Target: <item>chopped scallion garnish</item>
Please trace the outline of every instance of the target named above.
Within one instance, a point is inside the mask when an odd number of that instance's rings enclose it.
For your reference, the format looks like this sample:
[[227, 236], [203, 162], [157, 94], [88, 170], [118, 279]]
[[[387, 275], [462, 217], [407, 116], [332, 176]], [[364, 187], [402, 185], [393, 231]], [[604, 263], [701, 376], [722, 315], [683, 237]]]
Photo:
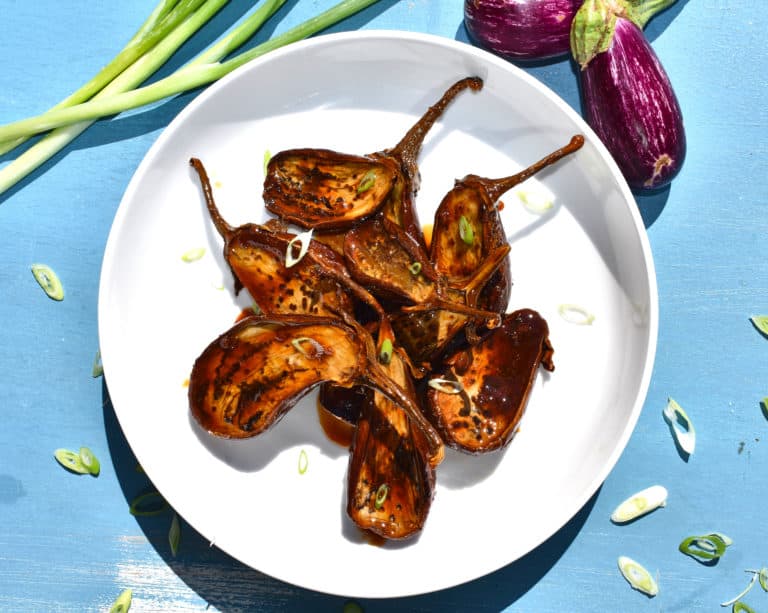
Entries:
[[764, 591], [768, 592], [768, 568], [762, 567], [758, 572], [758, 577], [759, 583], [761, 587]]
[[742, 601], [738, 601], [733, 603], [732, 613], [757, 613], [754, 609], [745, 603], [741, 602]]
[[132, 589], [126, 589], [118, 596], [111, 606], [109, 613], [127, 613], [131, 607], [132, 601]]
[[474, 244], [475, 237], [475, 233], [473, 228], [466, 216], [462, 215], [459, 220], [459, 234], [461, 239], [466, 245], [471, 246]]
[[374, 502], [374, 506], [376, 510], [380, 510], [383, 506], [388, 496], [390, 489], [389, 484], [383, 483], [377, 489]]
[[82, 464], [91, 475], [98, 476], [100, 472], [100, 462], [88, 447], [81, 447], [79, 451], [79, 457]]
[[743, 597], [751, 590], [755, 583], [759, 575], [759, 571], [746, 571], [751, 572], [752, 576], [750, 581], [743, 591], [733, 598], [720, 604], [724, 607], [728, 606], [733, 605]]
[[[285, 264], [286, 268], [290, 268], [299, 262], [307, 254], [312, 237], [313, 229], [295, 235], [289, 242], [286, 249], [285, 260]], [[298, 242], [300, 246], [298, 255], [294, 256], [294, 247]]]
[[570, 323], [578, 325], [590, 325], [595, 321], [595, 316], [582, 306], [575, 304], [566, 303], [558, 305], [558, 312], [563, 319]]
[[667, 489], [659, 485], [654, 485], [637, 493], [623, 501], [615, 510], [611, 516], [611, 520], [617, 523], [625, 523], [631, 521], [660, 507], [665, 506], [667, 497]]
[[136, 497], [130, 504], [129, 509], [130, 513], [135, 516], [151, 516], [158, 515], [164, 512], [169, 508], [168, 504], [162, 495], [157, 491], [150, 491]]
[[301, 475], [305, 474], [308, 468], [308, 456], [307, 452], [303, 449], [300, 450], [298, 461], [298, 471]]
[[46, 294], [50, 298], [57, 301], [63, 300], [64, 296], [64, 291], [62, 283], [57, 275], [48, 265], [39, 263], [31, 264], [31, 270], [35, 279]]
[[379, 354], [379, 359], [382, 364], [387, 365], [390, 363], [392, 357], [393, 351], [393, 345], [391, 339], [386, 339], [382, 342]]
[[270, 150], [266, 149], [263, 156], [263, 171], [265, 175], [267, 174], [268, 170], [268, 166], [272, 156]]
[[664, 417], [667, 422], [678, 445], [687, 455], [692, 455], [695, 449], [696, 435], [695, 430], [692, 422], [685, 411], [682, 408], [674, 399], [670, 398], [663, 412]]
[[95, 378], [101, 377], [103, 374], [103, 368], [101, 358], [100, 350], [97, 350], [94, 359], [92, 367], [92, 377]]
[[724, 554], [729, 543], [724, 540], [722, 536], [716, 533], [711, 533], [706, 535], [688, 537], [681, 542], [679, 546], [679, 551], [697, 560], [706, 562], [718, 559]]
[[422, 264], [420, 262], [416, 261], [412, 263], [408, 266], [408, 268], [410, 273], [415, 276], [419, 274], [420, 273], [422, 268]]
[[[323, 346], [316, 340], [310, 337], [299, 337], [292, 340], [291, 343], [294, 349], [305, 357], [309, 358], [316, 357], [324, 352]], [[303, 345], [303, 344], [307, 343], [311, 345], [314, 351], [313, 355], [306, 350]]]
[[189, 250], [182, 254], [181, 259], [185, 262], [190, 263], [201, 259], [205, 254], [207, 250], [203, 247], [197, 247]]
[[750, 318], [753, 324], [763, 335], [768, 336], [768, 315], [757, 315]]
[[428, 384], [431, 388], [444, 393], [457, 394], [463, 391], [463, 386], [461, 382], [442, 378], [434, 378], [429, 380]]
[[528, 211], [539, 215], [544, 213], [553, 207], [553, 201], [549, 196], [540, 191], [528, 190], [518, 190], [517, 193], [518, 197]]
[[178, 515], [174, 512], [168, 534], [169, 543], [173, 557], [176, 557], [180, 543], [181, 535], [181, 530]]
[[618, 566], [622, 574], [629, 584], [635, 589], [651, 597], [658, 595], [658, 585], [656, 581], [646, 568], [645, 568], [637, 562], [630, 558], [625, 556], [618, 557]]
[[61, 466], [72, 472], [79, 474], [87, 474], [91, 472], [88, 467], [84, 465], [79, 453], [68, 449], [61, 448], [54, 451], [54, 456]]
[[377, 175], [375, 170], [371, 169], [364, 174], [360, 181], [356, 190], [358, 194], [362, 193], [372, 188], [375, 184], [376, 179]]

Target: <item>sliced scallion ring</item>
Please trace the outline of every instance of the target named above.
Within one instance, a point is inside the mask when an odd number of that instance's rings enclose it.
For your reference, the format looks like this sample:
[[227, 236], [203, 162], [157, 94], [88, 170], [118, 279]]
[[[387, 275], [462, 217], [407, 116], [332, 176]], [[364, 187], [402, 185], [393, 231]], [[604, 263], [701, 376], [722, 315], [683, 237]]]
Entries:
[[764, 591], [768, 592], [768, 568], [762, 567], [758, 572], [758, 577], [759, 583], [761, 587]]
[[100, 350], [97, 350], [94, 359], [92, 367], [92, 377], [95, 378], [101, 377], [103, 374], [103, 368], [101, 358]]
[[388, 496], [390, 489], [389, 485], [383, 482], [377, 489], [374, 502], [374, 506], [376, 510], [380, 510], [383, 506]]
[[82, 464], [91, 475], [98, 476], [100, 472], [100, 463], [98, 459], [88, 447], [81, 447], [79, 450], [79, 457]]
[[173, 557], [176, 557], [180, 543], [181, 537], [181, 530], [178, 515], [174, 512], [168, 534], [169, 543]]
[[757, 315], [750, 318], [753, 324], [763, 335], [768, 336], [768, 315]]
[[546, 194], [542, 192], [534, 190], [518, 190], [517, 195], [520, 200], [528, 211], [539, 215], [544, 213], [551, 209], [554, 204], [552, 199]]
[[610, 518], [614, 523], [625, 523], [631, 521], [656, 509], [665, 506], [668, 493], [665, 487], [659, 485], [655, 485], [638, 492], [625, 500], [615, 509]]
[[130, 503], [129, 510], [132, 515], [137, 516], [153, 516], [158, 515], [164, 512], [170, 507], [164, 498], [158, 491], [154, 490], [145, 493], [138, 496]]
[[387, 365], [390, 363], [392, 357], [393, 349], [393, 345], [391, 339], [386, 339], [382, 342], [379, 354], [379, 359], [382, 364]]
[[428, 385], [432, 388], [440, 392], [451, 394], [457, 394], [463, 391], [463, 385], [458, 381], [441, 378], [434, 378], [429, 380]]
[[696, 433], [692, 421], [680, 405], [673, 398], [668, 398], [667, 404], [663, 412], [664, 417], [667, 422], [678, 445], [688, 455], [692, 455], [695, 449], [696, 439]]
[[590, 325], [595, 321], [595, 316], [585, 308], [577, 304], [563, 303], [558, 306], [558, 312], [563, 319], [569, 323], [580, 325]]
[[474, 244], [475, 234], [474, 230], [471, 224], [467, 218], [463, 214], [459, 220], [459, 234], [461, 239], [466, 245], [471, 246]]
[[408, 267], [410, 273], [415, 276], [419, 274], [421, 272], [422, 266], [420, 262], [416, 261], [416, 262], [411, 263]]
[[[285, 258], [285, 265], [287, 269], [297, 264], [307, 254], [312, 237], [313, 229], [295, 235], [289, 242], [286, 249]], [[298, 255], [294, 256], [294, 247], [298, 242], [300, 246]]]
[[741, 602], [742, 601], [738, 601], [733, 603], [732, 613], [757, 613], [754, 609], [745, 603]]
[[751, 580], [743, 591], [733, 598], [720, 604], [725, 607], [733, 605], [743, 597], [751, 590], [755, 583], [758, 577], [759, 572], [751, 571], [746, 571], [752, 573]]
[[117, 597], [111, 606], [109, 613], [127, 613], [131, 607], [132, 601], [132, 589], [126, 589]]
[[364, 174], [360, 181], [356, 190], [358, 194], [362, 193], [372, 188], [375, 184], [377, 174], [375, 170], [371, 169]]
[[64, 299], [64, 290], [61, 281], [56, 273], [48, 265], [39, 263], [31, 264], [31, 271], [35, 279], [48, 297], [59, 302]]
[[[316, 357], [321, 354], [324, 350], [323, 346], [316, 340], [310, 337], [299, 337], [292, 340], [291, 343], [294, 349], [305, 357], [310, 358]], [[314, 351], [314, 355], [310, 354], [303, 346], [306, 342], [311, 345]]]
[[54, 451], [54, 456], [61, 466], [72, 472], [79, 474], [87, 474], [91, 472], [83, 463], [79, 453], [68, 449], [61, 448]]
[[299, 454], [298, 465], [298, 471], [301, 475], [305, 474], [308, 468], [308, 457], [307, 452], [302, 448]]
[[713, 533], [705, 535], [696, 535], [685, 538], [679, 545], [679, 551], [699, 561], [709, 562], [720, 558], [725, 552], [728, 545], [724, 539], [717, 533]]
[[203, 247], [198, 247], [190, 249], [184, 253], [183, 253], [181, 257], [182, 261], [189, 263], [194, 262], [201, 259], [205, 254], [207, 250]]
[[625, 556], [618, 557], [618, 566], [622, 574], [629, 584], [635, 589], [651, 597], [658, 595], [658, 585], [656, 581], [646, 568], [637, 562], [630, 558]]
[[263, 156], [263, 171], [265, 175], [267, 174], [268, 170], [268, 166], [272, 156], [270, 150], [266, 149]]

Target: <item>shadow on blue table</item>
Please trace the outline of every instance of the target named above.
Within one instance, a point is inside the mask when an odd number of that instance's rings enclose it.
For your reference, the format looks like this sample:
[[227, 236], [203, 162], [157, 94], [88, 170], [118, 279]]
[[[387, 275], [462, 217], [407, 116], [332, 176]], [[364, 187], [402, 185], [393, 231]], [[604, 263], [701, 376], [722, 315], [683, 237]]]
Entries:
[[[252, 610], [257, 602], [259, 611], [280, 611], [303, 610], [340, 612], [347, 598], [320, 593], [289, 585], [251, 569], [215, 547], [189, 525], [182, 523], [182, 536], [177, 555], [173, 556], [170, 550], [168, 534], [173, 511], [169, 509], [156, 515], [135, 517], [138, 525], [157, 554], [189, 588], [211, 607], [223, 612]], [[568, 548], [588, 517], [596, 499], [596, 494], [563, 528], [533, 551], [514, 563], [467, 584], [433, 593], [405, 598], [382, 600], [358, 600], [366, 613], [393, 609], [427, 611], [468, 610], [482, 603], [482, 610], [502, 610], [517, 600], [546, 575]], [[149, 478], [141, 471], [118, 422], [105, 385], [103, 391], [104, 423], [112, 462], [127, 504], [143, 494], [154, 490]]]

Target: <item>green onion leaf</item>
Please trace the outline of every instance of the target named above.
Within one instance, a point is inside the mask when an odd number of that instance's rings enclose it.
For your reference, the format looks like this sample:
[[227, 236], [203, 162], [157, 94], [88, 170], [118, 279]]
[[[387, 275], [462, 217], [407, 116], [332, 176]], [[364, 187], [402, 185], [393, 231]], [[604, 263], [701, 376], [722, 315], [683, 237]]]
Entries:
[[691, 536], [684, 539], [679, 546], [679, 551], [701, 562], [717, 560], [725, 553], [728, 544], [718, 533], [710, 533], [710, 534], [699, 536]]
[[635, 589], [651, 597], [658, 595], [658, 586], [656, 581], [647, 570], [637, 562], [626, 556], [620, 556], [618, 559], [618, 566], [622, 574], [629, 584]]
[[263, 156], [263, 171], [265, 175], [267, 174], [268, 170], [268, 166], [271, 159], [272, 155], [269, 149], [266, 149]]
[[753, 324], [763, 335], [768, 336], [768, 315], [759, 315], [757, 316], [753, 316], [750, 318]]
[[113, 603], [110, 608], [109, 613], [127, 613], [131, 607], [132, 601], [132, 589], [126, 589], [121, 593]]
[[415, 276], [419, 274], [421, 272], [422, 266], [421, 262], [416, 261], [416, 262], [411, 263], [408, 267], [409, 272], [413, 275]]
[[371, 169], [363, 175], [358, 185], [357, 190], [358, 194], [362, 193], [372, 188], [375, 184], [376, 179], [377, 175], [375, 170]]
[[756, 611], [748, 605], [740, 601], [738, 601], [733, 603], [732, 613], [756, 613]]
[[91, 475], [98, 476], [100, 472], [100, 462], [89, 448], [85, 447], [81, 447], [79, 451], [79, 457], [82, 464]]
[[103, 374], [103, 368], [101, 358], [100, 350], [97, 350], [94, 359], [92, 367], [92, 377], [95, 378], [101, 377]]
[[575, 304], [566, 303], [558, 305], [558, 312], [563, 319], [570, 323], [578, 325], [590, 325], [595, 321], [595, 316], [583, 307]]
[[178, 515], [174, 512], [169, 530], [168, 537], [172, 555], [176, 558], [181, 538], [181, 530]]
[[74, 473], [81, 474], [86, 474], [90, 473], [89, 468], [83, 464], [82, 460], [79, 453], [66, 449], [61, 448], [54, 451], [54, 456], [61, 466]]
[[631, 521], [656, 509], [665, 506], [667, 497], [667, 490], [662, 486], [656, 485], [645, 489], [635, 494], [622, 502], [615, 510], [609, 519], [616, 523], [625, 523]]
[[190, 263], [201, 259], [206, 253], [206, 249], [202, 247], [198, 247], [189, 250], [182, 254], [181, 259], [185, 262]]
[[158, 515], [166, 511], [169, 507], [168, 503], [158, 491], [154, 490], [145, 493], [138, 496], [130, 503], [129, 510], [132, 515], [137, 516], [153, 516]]
[[377, 489], [375, 497], [374, 506], [376, 510], [380, 510], [383, 506], [388, 496], [390, 489], [389, 484], [383, 483]]
[[663, 412], [664, 417], [667, 422], [678, 445], [688, 456], [694, 453], [696, 441], [696, 433], [692, 422], [681, 406], [673, 398], [668, 398], [668, 402]]
[[31, 265], [31, 270], [35, 279], [48, 297], [59, 302], [64, 299], [64, 291], [62, 283], [57, 275], [48, 265], [36, 263]]
[[391, 339], [385, 339], [382, 343], [380, 348], [379, 359], [382, 364], [387, 365], [390, 363], [392, 357], [393, 351], [393, 345]]
[[463, 391], [463, 386], [461, 382], [442, 378], [433, 378], [428, 381], [428, 385], [432, 388], [440, 392], [451, 394], [457, 394]]
[[474, 244], [475, 236], [474, 230], [471, 224], [467, 218], [463, 214], [459, 220], [459, 234], [461, 239], [466, 245], [471, 246]]
[[[295, 235], [289, 242], [286, 249], [285, 260], [285, 264], [286, 268], [290, 268], [299, 262], [307, 254], [312, 237], [313, 229]], [[298, 255], [293, 255], [295, 243], [299, 243], [300, 247]]]
[[301, 475], [305, 474], [308, 468], [308, 456], [307, 452], [302, 448], [299, 454], [298, 465], [298, 471]]

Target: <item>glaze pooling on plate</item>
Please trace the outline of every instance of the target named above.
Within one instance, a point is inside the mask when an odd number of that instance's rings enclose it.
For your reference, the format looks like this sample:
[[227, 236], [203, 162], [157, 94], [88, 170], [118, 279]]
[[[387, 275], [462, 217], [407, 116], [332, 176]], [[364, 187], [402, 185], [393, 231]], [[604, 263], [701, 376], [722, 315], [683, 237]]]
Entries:
[[[579, 116], [552, 92], [513, 65], [468, 45], [432, 36], [393, 32], [365, 32], [321, 36], [274, 52], [238, 70], [201, 93], [164, 131], [138, 168], [118, 209], [104, 256], [99, 301], [99, 331], [104, 372], [117, 416], [131, 447], [150, 478], [174, 509], [207, 539], [248, 566], [301, 587], [354, 597], [396, 597], [433, 591], [475, 579], [522, 557], [563, 526], [589, 499], [613, 467], [631, 434], [644, 401], [655, 352], [658, 312], [654, 269], [645, 232], [630, 192], [608, 154]], [[588, 141], [573, 159], [532, 182], [555, 196], [552, 208], [533, 216], [509, 195], [501, 215], [510, 242], [513, 283], [509, 308], [534, 307], [547, 319], [556, 353], [557, 375], [538, 378], [517, 437], [504, 452], [477, 459], [448, 450], [440, 470], [433, 507], [421, 536], [406, 546], [370, 546], [344, 515], [347, 450], [328, 440], [318, 423], [314, 395], [307, 396], [267, 435], [241, 441], [216, 440], [190, 421], [185, 384], [195, 357], [248, 306], [247, 297], [236, 298], [216, 231], [212, 230], [189, 159], [198, 156], [208, 168], [223, 216], [234, 225], [268, 218], [261, 199], [264, 151], [319, 146], [339, 151], [376, 151], [391, 144], [449, 84], [471, 73], [484, 78], [483, 92], [459, 98], [429, 136], [420, 155], [421, 185], [417, 204], [420, 219], [428, 220], [455, 179], [470, 173], [505, 177], [553, 150], [573, 134], [582, 132]], [[493, 523], [493, 541], [452, 538], [455, 526], [473, 515]], [[559, 304], [581, 304], [597, 316], [591, 326], [572, 326], [557, 315]], [[205, 247], [207, 255], [190, 264], [180, 260], [191, 244]], [[308, 468], [301, 474], [296, 465], [303, 450]], [[395, 61], [402, 70], [386, 70]]]

